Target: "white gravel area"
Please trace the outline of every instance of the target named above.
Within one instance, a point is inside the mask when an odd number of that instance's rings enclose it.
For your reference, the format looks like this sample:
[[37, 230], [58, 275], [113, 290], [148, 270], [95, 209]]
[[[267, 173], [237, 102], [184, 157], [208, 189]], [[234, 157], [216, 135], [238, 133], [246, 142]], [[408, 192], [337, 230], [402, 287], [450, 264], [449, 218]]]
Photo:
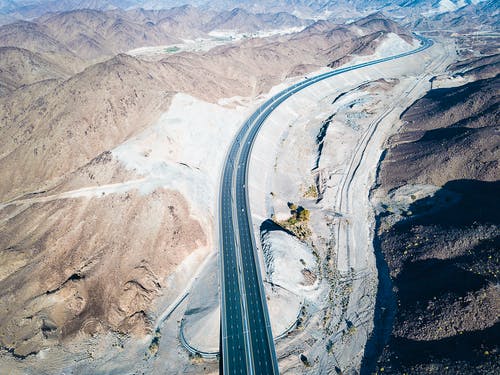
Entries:
[[[314, 234], [305, 242], [319, 255], [318, 283], [325, 285], [321, 296], [306, 295], [309, 319], [321, 323], [307, 326], [295, 334], [303, 338], [299, 345], [296, 338], [285, 339], [277, 346], [281, 369], [306, 371], [296, 355], [290, 354], [302, 349], [310, 360], [318, 364], [310, 373], [334, 371], [335, 366], [343, 370], [357, 371], [360, 365], [366, 341], [372, 330], [377, 284], [377, 272], [372, 244], [374, 219], [369, 195], [385, 139], [401, 125], [398, 121], [399, 115], [405, 108], [430, 88], [429, 78], [437, 67], [444, 68], [444, 47], [437, 45], [424, 53], [346, 73], [313, 85], [289, 98], [272, 113], [261, 130], [252, 153], [249, 176], [249, 192], [256, 239], [261, 237], [260, 229], [262, 222], [273, 217], [281, 221], [290, 215], [287, 202], [293, 202], [311, 210], [310, 228]], [[266, 254], [262, 267], [281, 283], [295, 285], [301, 276], [298, 255], [283, 237], [272, 241], [275, 254]], [[399, 38], [392, 49], [389, 44], [382, 45], [375, 57], [414, 48]], [[269, 303], [272, 321], [298, 315], [286, 310], [293, 309], [292, 305], [275, 310], [272, 299]], [[305, 193], [312, 186], [319, 188], [321, 200], [317, 201]], [[319, 143], [318, 136], [327, 120], [330, 124]], [[274, 258], [289, 257], [287, 261], [274, 262]], [[276, 275], [278, 264], [284, 271]], [[313, 344], [304, 344], [309, 338]], [[318, 145], [322, 143], [321, 154]], [[284, 232], [282, 236], [292, 237]]]

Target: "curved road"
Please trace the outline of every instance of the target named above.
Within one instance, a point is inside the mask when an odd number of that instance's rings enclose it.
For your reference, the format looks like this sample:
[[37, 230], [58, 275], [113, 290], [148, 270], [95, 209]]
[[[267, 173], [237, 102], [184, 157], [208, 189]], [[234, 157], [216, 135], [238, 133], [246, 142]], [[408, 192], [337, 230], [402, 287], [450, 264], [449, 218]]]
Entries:
[[320, 81], [342, 73], [396, 59], [423, 51], [431, 46], [434, 42], [419, 36], [415, 36], [422, 42], [419, 48], [408, 52], [328, 72], [297, 83], [273, 96], [258, 108], [243, 125], [235, 137], [227, 155], [222, 175], [219, 202], [219, 239], [221, 247], [220, 257], [221, 303], [221, 359], [220, 368], [222, 374], [244, 374], [255, 375], [278, 374], [279, 372], [258, 257], [253, 232], [246, 187], [250, 154], [255, 137], [265, 120], [276, 107], [292, 95], [305, 88]]

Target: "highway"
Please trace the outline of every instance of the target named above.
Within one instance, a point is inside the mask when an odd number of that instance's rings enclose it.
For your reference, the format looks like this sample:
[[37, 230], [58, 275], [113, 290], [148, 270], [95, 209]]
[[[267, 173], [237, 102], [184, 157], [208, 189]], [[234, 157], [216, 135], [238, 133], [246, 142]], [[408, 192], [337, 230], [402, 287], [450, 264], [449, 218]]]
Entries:
[[322, 80], [350, 71], [411, 55], [429, 48], [434, 42], [416, 35], [422, 44], [415, 50], [335, 70], [301, 81], [278, 93], [261, 105], [244, 123], [236, 135], [227, 154], [222, 173], [219, 197], [219, 236], [220, 248], [221, 328], [221, 358], [220, 369], [222, 374], [243, 374], [256, 375], [279, 374], [276, 356], [257, 250], [253, 233], [247, 190], [247, 179], [250, 155], [256, 135], [266, 119], [275, 108], [292, 95], [305, 88]]

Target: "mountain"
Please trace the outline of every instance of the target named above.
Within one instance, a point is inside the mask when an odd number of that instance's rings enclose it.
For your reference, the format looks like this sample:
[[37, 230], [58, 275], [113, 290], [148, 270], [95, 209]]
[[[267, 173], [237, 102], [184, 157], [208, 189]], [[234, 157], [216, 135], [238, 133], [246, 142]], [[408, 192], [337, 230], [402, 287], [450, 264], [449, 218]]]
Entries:
[[494, 31], [500, 21], [500, 5], [495, 1], [488, 0], [474, 4], [461, 7], [454, 11], [437, 14], [431, 14], [425, 17], [419, 16], [414, 22], [413, 27], [419, 30], [452, 29], [456, 31], [469, 32], [476, 30], [482, 30], [488, 27]]
[[[402, 197], [385, 201], [386, 207], [393, 207], [380, 213], [380, 232], [377, 240], [388, 264], [398, 306], [390, 339], [377, 366], [391, 373], [499, 373], [499, 363], [496, 355], [498, 344], [500, 304], [497, 296], [500, 232], [498, 189], [500, 188], [498, 162], [498, 95], [499, 75], [457, 87], [432, 90], [410, 107], [401, 118], [406, 123], [400, 133], [392, 137], [381, 165], [377, 183], [384, 197]], [[395, 208], [406, 199], [410, 204], [401, 211]], [[422, 195], [422, 191], [430, 188], [434, 193]]]
[[0, 14], [8, 14], [23, 19], [30, 19], [38, 17], [48, 12], [57, 12], [74, 10], [79, 9], [92, 9], [105, 10], [121, 8], [127, 8], [135, 5], [137, 2], [133, 0], [17, 0], [0, 3]]
[[[48, 0], [28, 0], [24, 1], [7, 1], [0, 5], [0, 25], [13, 22], [17, 19], [32, 20], [49, 12], [56, 13], [85, 9], [92, 9], [119, 14], [123, 18], [140, 25], [145, 24], [172, 37], [196, 38], [216, 28], [237, 29], [243, 32], [254, 32], [260, 28], [269, 29], [284, 27], [300, 26], [305, 23], [293, 18], [314, 19], [352, 20], [382, 10], [387, 14], [421, 30], [445, 29], [449, 27], [476, 28], [486, 25], [494, 28], [500, 21], [499, 3], [493, 0], [427, 0], [389, 1], [379, 0], [372, 1], [362, 0], [278, 0], [250, 2], [243, 0], [217, 0], [213, 1], [201, 0], [130, 0], [126, 1], [106, 0], [89, 0], [85, 1], [69, 0], [58, 1]], [[100, 46], [98, 41], [85, 34], [79, 42], [96, 52], [106, 46]], [[158, 35], [152, 36], [152, 40], [158, 39]], [[128, 18], [123, 12], [128, 12]]]
[[[397, 28], [380, 13], [347, 26], [320, 21], [297, 33], [271, 39], [255, 39], [236, 45], [222, 46], [204, 54], [187, 53], [168, 56], [158, 64], [149, 63], [121, 54], [100, 64], [93, 65], [58, 85], [54, 92], [33, 104], [30, 111], [3, 120], [4, 130], [17, 129], [21, 123], [27, 129], [14, 138], [6, 137], [2, 146], [4, 157], [0, 178], [11, 181], [9, 186], [0, 186], [0, 197], [4, 199], [33, 190], [45, 181], [51, 181], [87, 162], [97, 155], [111, 148], [148, 121], [152, 121], [167, 104], [166, 92], [187, 92], [211, 101], [215, 97], [247, 96], [251, 93], [262, 93], [283, 75], [293, 75], [300, 65], [313, 69], [328, 65], [350, 54], [368, 54], [393, 31], [399, 31], [402, 38], [409, 37], [407, 32]], [[83, 33], [99, 30], [118, 46], [125, 34], [119, 31], [129, 24], [116, 25], [117, 15], [110, 19], [104, 12], [83, 10], [53, 15], [39, 21], [43, 24], [22, 22], [5, 26], [0, 29], [15, 30], [10, 34], [4, 32], [0, 42], [21, 43], [36, 50], [22, 52], [32, 59], [22, 73], [37, 66], [44, 66], [38, 76], [26, 81], [5, 83], [14, 87], [44, 79], [58, 79], [66, 77], [65, 72], [45, 56], [54, 57], [56, 53], [75, 57], [80, 50], [82, 56], [92, 56], [93, 49], [73, 45], [79, 27]], [[14, 106], [17, 94], [4, 99], [2, 109], [8, 114]], [[86, 138], [85, 147], [78, 155], [69, 156], [82, 138]], [[116, 126], [123, 121], [134, 128]], [[18, 173], [23, 169], [37, 171], [34, 173]], [[139, 111], [151, 115], [141, 119]], [[18, 39], [8, 39], [8, 35], [17, 35]], [[126, 28], [131, 39], [136, 35]], [[45, 169], [47, 162], [55, 167]], [[72, 46], [76, 52], [71, 51], [65, 45]], [[27, 32], [16, 34], [15, 29]], [[106, 102], [95, 98], [109, 98]], [[56, 40], [57, 35], [65, 44]], [[65, 138], [64, 147], [59, 144]], [[253, 81], [259, 76], [258, 84]], [[71, 22], [77, 22], [78, 28]]]
[[36, 21], [45, 26], [52, 36], [66, 45], [74, 53], [87, 60], [96, 59], [103, 56], [110, 56], [140, 46], [173, 44], [179, 40], [169, 35], [156, 25], [147, 22], [139, 23], [133, 21], [125, 14], [105, 12], [87, 9], [83, 9], [44, 16]]
[[218, 29], [229, 29], [245, 32], [291, 27], [304, 26], [311, 22], [300, 19], [288, 13], [266, 14], [253, 14], [239, 8], [229, 12], [220, 12], [206, 11], [190, 6], [182, 6], [165, 10], [154, 10], [134, 9], [127, 11], [120, 9], [105, 11], [90, 9], [83, 9], [46, 14], [32, 21], [20, 21], [0, 27], [0, 46], [20, 47], [39, 54], [52, 62], [67, 66], [69, 70], [76, 72], [92, 63], [138, 47], [166, 45], [178, 43], [183, 39], [193, 39], [199, 37], [206, 37], [209, 32]]
[[204, 29], [208, 31], [215, 30], [240, 30], [252, 32], [269, 29], [277, 29], [290, 27], [305, 26], [308, 22], [300, 19], [295, 16], [285, 12], [270, 14], [266, 13], [262, 14], [253, 14], [241, 8], [235, 8], [230, 11], [222, 11], [213, 17], [208, 23], [204, 25]]
[[314, 14], [329, 14], [337, 18], [350, 18], [361, 13], [366, 14], [382, 9], [387, 12], [400, 10], [441, 13], [454, 11], [468, 5], [473, 5], [482, 1], [470, 0], [376, 0], [372, 1], [364, 0], [273, 0], [265, 1], [261, 0], [250, 2], [243, 0], [129, 0], [122, 1], [114, 0], [64, 0], [60, 1], [50, 0], [20, 0], [16, 1], [5, 1], [0, 4], [0, 13], [8, 16], [27, 19], [37, 17], [47, 12], [59, 12], [86, 8], [102, 10], [119, 9], [153, 9], [157, 10], [184, 6], [186, 4], [207, 9], [226, 11], [236, 8], [242, 8], [251, 13], [288, 12], [300, 14], [309, 17]]
[[[161, 61], [147, 62], [122, 54], [92, 65], [69, 77], [57, 74], [56, 67], [34, 52], [5, 50], [34, 60], [22, 70], [36, 72], [35, 66], [45, 67], [26, 84], [19, 78], [0, 100], [0, 178], [10, 184], [0, 184], [0, 202], [16, 202], [0, 208], [0, 257], [0, 346], [8, 356], [27, 357], [61, 344], [79, 343], [93, 335], [113, 332], [143, 339], [155, 327], [151, 317], [154, 303], [166, 291], [164, 282], [195, 249], [208, 244], [211, 234], [190, 211], [191, 197], [162, 188], [144, 193], [138, 190], [120, 192], [120, 187], [145, 178], [132, 170], [126, 170], [110, 152], [157, 121], [176, 93], [185, 93], [212, 103], [227, 97], [256, 97], [282, 81], [283, 77], [306, 73], [327, 65], [333, 58], [327, 47], [344, 44], [355, 46], [357, 38], [373, 34], [373, 28], [354, 25], [346, 27], [322, 21], [299, 33], [274, 37], [244, 40], [238, 44], [224, 45], [206, 52], [168, 55]], [[108, 16], [100, 13], [76, 11], [66, 14], [49, 16], [27, 25], [54, 41], [55, 28], [62, 27], [67, 36], [56, 35], [68, 44], [75, 36], [74, 29], [65, 23], [69, 18], [78, 20], [86, 34], [90, 28], [107, 31]], [[154, 13], [149, 16], [151, 21], [163, 19], [163, 15]], [[112, 194], [102, 194], [99, 189], [117, 188]], [[61, 41], [47, 46], [61, 48]], [[29, 78], [22, 71], [18, 77]]]
[[[410, 30], [391, 20], [392, 16], [426, 31], [450, 26], [462, 30], [497, 23], [499, 9], [495, 2], [356, 0], [187, 1], [175, 0], [61, 0], [0, 0], [3, 19], [26, 18], [0, 27], [0, 182], [0, 278], [0, 360], [6, 369], [30, 369], [31, 373], [92, 372], [118, 373], [117, 362], [130, 363], [130, 372], [170, 372], [152, 358], [158, 349], [185, 363], [198, 362], [198, 355], [191, 356], [177, 344], [181, 315], [193, 309], [177, 299], [203, 258], [216, 247], [215, 217], [211, 211], [218, 186], [205, 175], [232, 136], [228, 118], [243, 119], [254, 102], [289, 77], [299, 77], [373, 54], [390, 53], [416, 45]], [[498, 200], [498, 53], [495, 47], [471, 50], [465, 41], [473, 32], [452, 39], [463, 60], [449, 65], [443, 82], [470, 82], [458, 87], [432, 90], [404, 111], [400, 133], [390, 138], [377, 174], [378, 188], [389, 198], [400, 189], [434, 188], [432, 197], [409, 196], [411, 208], [403, 212], [382, 205], [376, 241], [386, 258], [399, 305], [392, 336], [380, 361], [379, 372], [413, 373], [457, 371], [474, 372], [477, 362], [489, 373], [497, 373], [498, 304], [495, 298], [497, 290]], [[380, 79], [375, 87], [362, 70], [355, 74], [362, 83], [351, 91], [334, 94], [341, 100], [329, 120], [340, 121], [372, 116], [389, 89], [404, 80], [408, 88], [418, 79], [410, 73], [390, 81]], [[130, 49], [181, 43], [186, 39], [206, 38], [214, 30], [233, 30], [241, 33], [298, 27], [303, 31], [264, 38], [245, 38], [204, 51], [164, 53], [152, 62], [125, 54]], [[341, 289], [342, 300], [364, 274], [376, 271], [365, 267], [360, 274], [352, 267], [345, 280], [326, 263], [327, 282]], [[292, 364], [288, 371], [304, 372], [317, 355], [301, 349], [311, 347], [306, 340], [283, 358]], [[325, 336], [321, 339], [313, 326], [306, 326], [319, 341], [315, 344], [330, 367], [321, 368], [330, 374], [344, 371]], [[339, 328], [338, 344], [364, 325], [366, 315], [347, 316], [345, 310]], [[299, 321], [323, 321], [323, 332], [329, 332], [330, 312], [303, 307]], [[343, 116], [341, 107], [355, 108], [352, 118]], [[350, 219], [332, 211], [335, 221], [348, 223]], [[209, 129], [211, 110], [220, 128]], [[326, 118], [328, 104], [324, 97], [319, 108]], [[363, 129], [352, 126], [344, 140]], [[305, 130], [319, 143], [310, 122]], [[200, 164], [190, 163], [189, 153], [195, 153]], [[304, 146], [300, 137], [291, 155]], [[334, 316], [344, 306], [331, 304]], [[302, 121], [310, 112], [297, 109]], [[365, 287], [374, 292], [377, 284], [369, 282]], [[365, 93], [378, 102], [366, 104]], [[420, 85], [404, 94], [417, 95]], [[208, 372], [217, 364], [205, 362]], [[392, 94], [397, 106], [404, 102]], [[460, 357], [470, 362], [462, 366]]]
[[387, 32], [391, 32], [402, 36], [406, 36], [409, 41], [408, 36], [411, 39], [409, 32], [398, 24], [386, 16], [381, 12], [376, 12], [358, 20], [353, 23], [355, 25], [361, 27], [366, 30], [370, 30], [372, 32], [382, 31]]
[[205, 10], [189, 5], [185, 5], [177, 7], [157, 10], [140, 8], [132, 9], [126, 11], [126, 16], [137, 22], [153, 25], [157, 25], [160, 30], [165, 34], [184, 38], [193, 38], [206, 36], [204, 30], [204, 26], [216, 15], [216, 11]]
[[286, 0], [271, 0], [267, 1], [259, 0], [250, 2], [243, 0], [216, 0], [212, 1], [202, 0], [155, 1], [136, 1], [136, 4], [143, 7], [153, 7], [157, 8], [175, 4], [177, 5], [186, 3], [197, 6], [209, 6], [216, 9], [231, 9], [237, 7], [244, 8], [253, 12], [274, 11], [279, 9], [285, 11], [296, 10], [312, 10], [316, 12], [322, 12], [326, 10], [334, 11], [340, 7], [350, 7], [351, 9], [372, 11], [382, 9], [387, 10], [391, 8], [406, 8], [435, 9], [448, 11], [457, 9], [461, 7], [479, 2], [474, 0], [391, 0]]
[[[144, 195], [133, 192], [120, 197], [113, 194], [100, 200], [82, 198], [50, 200], [41, 204], [27, 204], [24, 209], [11, 211], [11, 220], [0, 222], [0, 247], [15, 249], [15, 256], [2, 261], [0, 309], [6, 313], [0, 317], [1, 345], [21, 357], [57, 344], [61, 340], [74, 340], [78, 334], [94, 334], [111, 330], [142, 335], [147, 333], [151, 323], [146, 314], [165, 279], [182, 259], [206, 240], [205, 234], [197, 221], [189, 217], [187, 200], [180, 194], [160, 189], [155, 195]], [[2, 183], [0, 190], [3, 202], [16, 195], [46, 189], [49, 195], [58, 195], [58, 188], [68, 184], [90, 186], [140, 178], [134, 174], [123, 171], [107, 152], [156, 120], [161, 112], [167, 110], [175, 85], [175, 77], [166, 73], [167, 67], [146, 63], [125, 55], [120, 55], [105, 62], [94, 65], [66, 80], [50, 80], [22, 87], [0, 99], [0, 110], [2, 142], [0, 175], [13, 179], [9, 187]], [[155, 216], [156, 224], [140, 218], [151, 214], [156, 207], [172, 207]], [[24, 325], [23, 339], [18, 341], [20, 324], [24, 319], [23, 310], [34, 317]], [[135, 241], [123, 235], [125, 230], [134, 234]], [[82, 215], [88, 218], [83, 228], [79, 225]], [[40, 327], [47, 327], [43, 335], [39, 335]], [[7, 211], [0, 209], [3, 219]], [[163, 252], [168, 256], [157, 256]]]
[[478, 57], [474, 57], [458, 62], [449, 66], [450, 70], [454, 71], [456, 75], [474, 80], [477, 80], [495, 77], [500, 70], [500, 54], [495, 54], [491, 55], [485, 55]]
[[6, 25], [0, 27], [0, 46], [11, 47], [17, 47], [25, 49], [38, 54], [52, 63], [56, 65], [63, 66], [67, 70], [73, 72], [79, 71], [84, 65], [83, 59], [72, 51], [63, 43], [50, 34], [50, 30], [46, 27], [35, 22], [19, 21], [18, 22]]
[[15, 90], [24, 85], [34, 84], [33, 83], [50, 79], [61, 79], [69, 76], [69, 72], [65, 69], [48, 61], [39, 55], [31, 52], [25, 49], [14, 47], [0, 47], [0, 94], [9, 92]]

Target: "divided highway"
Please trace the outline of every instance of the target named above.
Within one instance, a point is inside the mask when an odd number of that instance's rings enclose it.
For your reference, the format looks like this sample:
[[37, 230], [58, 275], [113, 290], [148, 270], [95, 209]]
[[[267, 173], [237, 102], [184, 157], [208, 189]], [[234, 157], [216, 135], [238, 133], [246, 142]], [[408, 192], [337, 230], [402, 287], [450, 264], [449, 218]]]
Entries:
[[342, 73], [396, 59], [423, 51], [431, 46], [434, 42], [416, 35], [422, 44], [417, 49], [404, 53], [328, 72], [297, 83], [275, 95], [259, 107], [242, 126], [232, 143], [226, 159], [222, 174], [219, 201], [219, 240], [221, 248], [220, 256], [221, 306], [221, 359], [220, 368], [222, 374], [243, 374], [256, 375], [279, 374], [278, 366], [262, 278], [260, 271], [260, 265], [253, 232], [247, 192], [247, 180], [250, 155], [253, 143], [260, 128], [266, 119], [275, 108], [292, 95], [305, 88], [320, 81]]

